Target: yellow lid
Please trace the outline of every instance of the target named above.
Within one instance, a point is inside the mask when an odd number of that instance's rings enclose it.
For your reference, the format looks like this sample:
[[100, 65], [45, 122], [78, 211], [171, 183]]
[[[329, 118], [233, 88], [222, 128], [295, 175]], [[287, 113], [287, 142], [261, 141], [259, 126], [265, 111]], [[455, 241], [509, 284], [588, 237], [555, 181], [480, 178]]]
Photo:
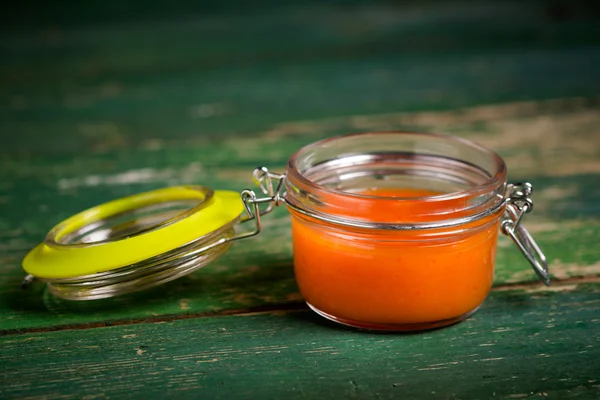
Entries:
[[41, 279], [59, 279], [80, 277], [108, 271], [130, 265], [162, 254], [180, 247], [236, 221], [245, 209], [239, 193], [230, 191], [216, 191], [200, 186], [177, 186], [138, 194], [99, 205], [71, 217], [57, 225], [50, 231], [44, 242], [33, 249], [23, 260], [23, 268], [28, 273]]

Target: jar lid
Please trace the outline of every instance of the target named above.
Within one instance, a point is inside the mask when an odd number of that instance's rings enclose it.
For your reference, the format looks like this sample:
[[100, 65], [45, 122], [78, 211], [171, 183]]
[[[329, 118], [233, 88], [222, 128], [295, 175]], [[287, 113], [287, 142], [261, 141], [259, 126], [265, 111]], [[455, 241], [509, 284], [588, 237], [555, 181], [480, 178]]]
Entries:
[[56, 225], [47, 235], [45, 241], [34, 248], [23, 260], [23, 269], [34, 277], [48, 280], [77, 278], [115, 270], [151, 259], [187, 245], [237, 222], [244, 211], [244, 204], [238, 192], [228, 191], [217, 191], [201, 186], [177, 186], [141, 193], [99, 205], [77, 214]]
[[[205, 186], [175, 186], [142, 193], [104, 203], [79, 213], [56, 225], [47, 235], [43, 243], [39, 244], [25, 256], [22, 265], [27, 274], [22, 283], [23, 288], [36, 279], [46, 282], [49, 292], [61, 298], [71, 300], [90, 300], [111, 297], [159, 285], [188, 274], [212, 262], [226, 252], [233, 241], [251, 237], [261, 231], [261, 217], [283, 201], [281, 194], [284, 175], [275, 174], [262, 167], [255, 169], [253, 174], [255, 181], [267, 197], [257, 197], [253, 191], [247, 189], [240, 192], [215, 190]], [[238, 224], [253, 222], [252, 227], [238, 230]]]

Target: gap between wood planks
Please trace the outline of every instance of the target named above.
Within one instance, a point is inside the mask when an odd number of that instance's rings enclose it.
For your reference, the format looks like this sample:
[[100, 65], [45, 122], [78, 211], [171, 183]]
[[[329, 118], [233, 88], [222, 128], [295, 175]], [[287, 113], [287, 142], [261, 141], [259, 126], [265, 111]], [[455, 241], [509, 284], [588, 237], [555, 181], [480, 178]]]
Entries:
[[[13, 329], [0, 331], [0, 337], [2, 336], [70, 330], [82, 330], [115, 326], [132, 325], [148, 323], [168, 322], [187, 319], [213, 317], [228, 316], [244, 316], [258, 314], [266, 314], [280, 312], [304, 311], [309, 309], [305, 303], [300, 301], [281, 304], [254, 307], [239, 309], [229, 309], [216, 312], [191, 313], [187, 314], [175, 314], [125, 320], [118, 320], [107, 322], [99, 322], [53, 326], [49, 327], [36, 327], [20, 329]], [[520, 290], [528, 292], [563, 291], [574, 289], [577, 285], [585, 283], [600, 283], [600, 275], [594, 276], [564, 278], [560, 280], [553, 280], [552, 285], [548, 287], [543, 286], [540, 282], [518, 283], [511, 283], [499, 285], [492, 288], [492, 292], [497, 291]]]

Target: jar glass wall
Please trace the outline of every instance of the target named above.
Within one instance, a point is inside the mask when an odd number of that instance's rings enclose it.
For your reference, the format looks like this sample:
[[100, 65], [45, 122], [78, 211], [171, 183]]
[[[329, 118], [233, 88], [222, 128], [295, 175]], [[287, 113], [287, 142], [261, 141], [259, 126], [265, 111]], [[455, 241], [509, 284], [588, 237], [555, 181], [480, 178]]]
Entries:
[[301, 292], [310, 307], [327, 318], [355, 327], [390, 330], [416, 330], [446, 325], [464, 319], [479, 307], [491, 289], [500, 219], [504, 212], [504, 196], [506, 189], [506, 167], [501, 158], [494, 153], [473, 143], [449, 136], [407, 132], [385, 132], [343, 136], [318, 142], [301, 149], [289, 159], [286, 181], [286, 202], [291, 212], [295, 275]]

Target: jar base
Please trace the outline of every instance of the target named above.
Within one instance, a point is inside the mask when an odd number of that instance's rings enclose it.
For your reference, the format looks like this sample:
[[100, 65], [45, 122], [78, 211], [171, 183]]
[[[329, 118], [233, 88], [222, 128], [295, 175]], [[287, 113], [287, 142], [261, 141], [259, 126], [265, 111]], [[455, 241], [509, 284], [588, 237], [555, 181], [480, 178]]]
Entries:
[[457, 317], [443, 320], [421, 323], [406, 323], [392, 324], [369, 322], [357, 321], [336, 317], [320, 310], [311, 304], [306, 302], [310, 309], [319, 315], [333, 322], [349, 327], [363, 330], [395, 332], [412, 332], [435, 329], [443, 327], [457, 323], [473, 315], [480, 308], [478, 307]]

